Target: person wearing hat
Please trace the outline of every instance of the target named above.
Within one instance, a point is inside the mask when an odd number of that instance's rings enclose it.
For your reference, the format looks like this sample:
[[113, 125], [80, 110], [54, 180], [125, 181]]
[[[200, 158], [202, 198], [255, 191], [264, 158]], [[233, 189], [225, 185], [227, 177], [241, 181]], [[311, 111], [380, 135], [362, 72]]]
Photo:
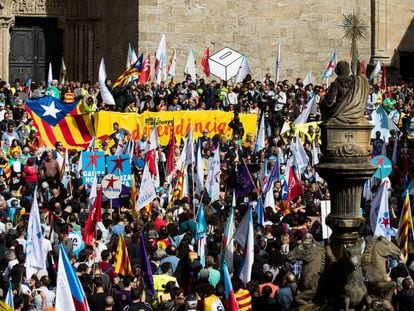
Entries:
[[54, 79], [53, 81], [52, 79], [50, 86], [45, 89], [45, 95], [47, 96], [51, 96], [58, 99], [60, 98], [60, 92], [57, 86], [58, 85], [58, 81]]

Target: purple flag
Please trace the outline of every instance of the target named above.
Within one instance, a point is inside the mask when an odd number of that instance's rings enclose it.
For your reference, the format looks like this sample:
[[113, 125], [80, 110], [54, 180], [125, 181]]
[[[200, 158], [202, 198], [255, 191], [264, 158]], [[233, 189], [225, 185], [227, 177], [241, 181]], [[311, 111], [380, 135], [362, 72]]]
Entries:
[[244, 161], [242, 160], [238, 170], [237, 179], [235, 187], [236, 196], [239, 198], [244, 197], [250, 194], [250, 193], [254, 187], [254, 184], [252, 178], [248, 169]]
[[147, 252], [145, 246], [145, 242], [143, 233], [141, 233], [140, 241], [141, 247], [142, 269], [143, 276], [145, 285], [146, 285], [149, 294], [153, 296], [155, 296], [155, 292], [153, 279], [151, 266]]
[[274, 182], [279, 180], [280, 182], [280, 167], [278, 158], [277, 158], [272, 168], [267, 182], [264, 188], [263, 193], [265, 194], [270, 190], [272, 185]]

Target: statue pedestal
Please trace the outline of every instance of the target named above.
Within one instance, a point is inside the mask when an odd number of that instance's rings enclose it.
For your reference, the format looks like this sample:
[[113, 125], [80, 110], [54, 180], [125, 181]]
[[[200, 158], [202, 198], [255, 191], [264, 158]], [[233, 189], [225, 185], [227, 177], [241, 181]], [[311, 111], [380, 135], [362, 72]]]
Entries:
[[320, 124], [322, 141], [322, 152], [323, 156], [320, 162], [316, 167], [317, 172], [327, 181], [331, 200], [331, 213], [326, 217], [326, 222], [333, 231], [326, 249], [326, 254], [329, 264], [329, 271], [328, 275], [326, 299], [333, 305], [342, 306], [336, 309], [347, 309], [346, 305], [352, 307], [360, 305], [363, 301], [367, 303], [367, 289], [364, 284], [361, 266], [361, 241], [359, 230], [364, 221], [361, 211], [361, 201], [364, 184], [374, 173], [376, 169], [371, 163], [371, 154], [370, 139], [373, 126], [361, 120], [360, 124], [342, 124], [332, 119]]
[[328, 121], [320, 124], [322, 141], [322, 152], [323, 156], [320, 162], [316, 167], [317, 172], [327, 181], [330, 193], [331, 205], [331, 212], [327, 217], [326, 222], [331, 228], [333, 232], [331, 239], [331, 246], [334, 253], [338, 260], [342, 257], [342, 245], [355, 245], [359, 237], [358, 230], [365, 220], [360, 212], [362, 193], [365, 181], [373, 175], [376, 169], [371, 163], [371, 149], [370, 142], [371, 132], [373, 125], [366, 123], [345, 125]]

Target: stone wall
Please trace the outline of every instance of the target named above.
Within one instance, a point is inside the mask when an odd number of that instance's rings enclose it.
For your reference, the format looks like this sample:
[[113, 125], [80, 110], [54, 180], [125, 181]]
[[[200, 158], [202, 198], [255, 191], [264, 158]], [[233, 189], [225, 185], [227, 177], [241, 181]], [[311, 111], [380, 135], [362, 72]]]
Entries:
[[359, 51], [365, 60], [369, 61], [371, 54], [370, 40], [371, 36], [371, 0], [365, 0], [276, 0], [263, 0], [259, 1], [243, 0], [177, 0], [173, 1], [163, 0], [139, 0], [139, 50], [154, 55], [162, 34], [166, 33], [168, 56], [173, 49], [177, 49], [177, 78], [183, 77], [183, 72], [189, 49], [194, 49], [198, 66], [196, 71], [203, 76], [199, 62], [206, 47], [210, 47], [212, 53], [226, 45], [247, 55], [255, 77], [262, 78], [269, 72], [274, 78], [275, 72], [275, 62], [278, 43], [281, 43], [281, 67], [280, 78], [293, 80], [298, 77], [304, 77], [310, 69], [313, 73], [314, 80], [321, 83], [321, 75], [335, 49], [339, 59], [349, 59], [349, 42], [343, 38], [343, 33], [339, 26], [345, 14], [358, 10], [369, 27], [366, 40], [359, 43]]
[[137, 48], [138, 42], [138, 1], [124, 0], [119, 0], [117, 1], [105, 1], [106, 5], [105, 12], [103, 18], [104, 27], [101, 34], [102, 35], [103, 53], [99, 58], [98, 62], [100, 62], [100, 57], [104, 57], [105, 61], [108, 78], [115, 80], [125, 69], [128, 47], [128, 43], [130, 43]]
[[381, 20], [385, 21], [387, 34], [386, 41], [387, 42], [386, 49], [387, 56], [391, 58], [390, 63], [394, 66], [400, 67], [399, 66], [398, 52], [407, 52], [414, 53], [414, 2], [411, 0], [401, 0], [399, 1], [386, 1], [387, 7], [386, 17]]

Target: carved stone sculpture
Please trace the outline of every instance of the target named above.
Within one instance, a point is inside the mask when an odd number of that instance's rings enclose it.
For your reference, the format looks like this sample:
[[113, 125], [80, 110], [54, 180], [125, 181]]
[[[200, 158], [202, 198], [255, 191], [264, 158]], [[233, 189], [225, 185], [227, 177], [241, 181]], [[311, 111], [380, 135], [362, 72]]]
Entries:
[[370, 310], [377, 300], [369, 298], [370, 288], [365, 282], [364, 273], [366, 273], [361, 264], [360, 250], [361, 240], [359, 229], [365, 221], [360, 211], [362, 192], [365, 181], [372, 176], [376, 169], [371, 163], [370, 137], [373, 126], [364, 119], [364, 115], [369, 88], [367, 78], [361, 74], [351, 75], [348, 62], [339, 61], [335, 70], [338, 76], [336, 80], [332, 83], [326, 96], [322, 99], [320, 107], [323, 121], [320, 125], [322, 143], [321, 150], [323, 155], [320, 162], [316, 167], [319, 174], [327, 181], [331, 197], [331, 212], [326, 219], [326, 223], [333, 229], [326, 252], [329, 264], [324, 275], [327, 279], [327, 287], [320, 290], [325, 299], [326, 304], [331, 306], [330, 310]]
[[322, 117], [322, 119], [335, 124], [356, 124], [367, 123], [363, 116], [365, 111], [367, 98], [368, 98], [369, 86], [367, 78], [363, 74], [354, 75], [350, 75], [350, 70], [349, 63], [345, 61], [339, 61], [334, 72], [339, 76], [336, 79], [330, 86], [327, 94], [324, 98], [320, 106]]
[[300, 293], [294, 297], [297, 304], [302, 306], [313, 302], [320, 284], [320, 279], [325, 267], [325, 248], [311, 238], [307, 238], [304, 242], [292, 250], [288, 255], [288, 260], [292, 262], [299, 260], [303, 261], [302, 273], [299, 282], [299, 287]]
[[388, 258], [391, 258], [395, 260], [400, 260], [401, 252], [399, 248], [387, 239], [380, 236], [381, 237], [370, 238], [367, 242], [362, 258], [362, 266], [364, 273], [364, 279], [370, 294], [373, 295], [390, 300], [396, 285], [394, 282], [388, 280], [388, 275], [386, 269]]

